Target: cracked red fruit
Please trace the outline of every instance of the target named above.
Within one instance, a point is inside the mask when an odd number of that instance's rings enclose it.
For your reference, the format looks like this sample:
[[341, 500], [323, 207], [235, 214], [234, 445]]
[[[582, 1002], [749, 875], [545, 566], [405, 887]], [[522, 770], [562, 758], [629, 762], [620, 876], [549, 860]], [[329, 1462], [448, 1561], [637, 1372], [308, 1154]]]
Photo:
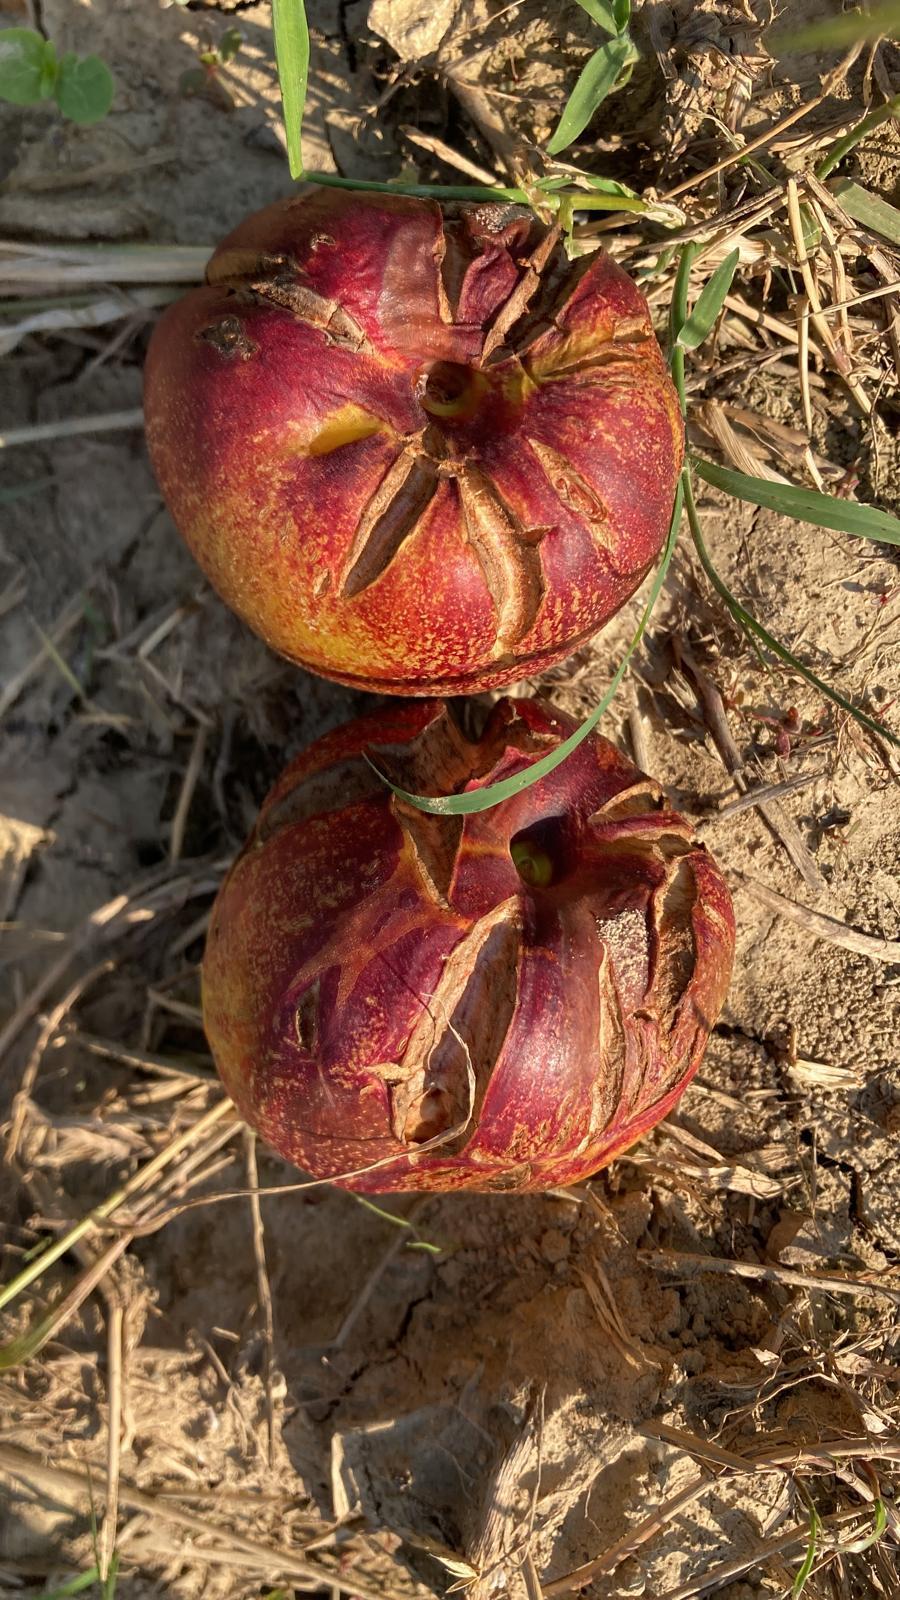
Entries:
[[467, 741], [439, 701], [409, 702], [361, 718], [325, 737], [290, 765], [265, 802], [257, 824], [216, 901], [203, 968], [204, 1018], [219, 1073], [245, 1119], [281, 1154], [314, 1175], [361, 1190], [526, 1190], [576, 1182], [611, 1160], [669, 1112], [699, 1064], [727, 988], [735, 942], [731, 902], [722, 875], [685, 818], [667, 809], [660, 787], [599, 736], [590, 737], [549, 776], [491, 809], [460, 818], [427, 815], [394, 797], [363, 757], [366, 751], [406, 789], [472, 790], [509, 776], [558, 745], [575, 725], [544, 703], [508, 699], [496, 706], [480, 740]]
[[173, 518], [220, 595], [276, 650], [316, 672], [352, 685], [405, 694], [457, 693], [510, 683], [565, 657], [615, 613], [638, 586], [665, 542], [683, 450], [682, 420], [641, 292], [604, 252], [569, 263], [556, 233], [516, 206], [438, 204], [399, 196], [320, 189], [252, 215], [219, 247], [209, 264], [206, 284], [166, 311], [154, 335], [147, 360], [145, 406], [151, 456]]

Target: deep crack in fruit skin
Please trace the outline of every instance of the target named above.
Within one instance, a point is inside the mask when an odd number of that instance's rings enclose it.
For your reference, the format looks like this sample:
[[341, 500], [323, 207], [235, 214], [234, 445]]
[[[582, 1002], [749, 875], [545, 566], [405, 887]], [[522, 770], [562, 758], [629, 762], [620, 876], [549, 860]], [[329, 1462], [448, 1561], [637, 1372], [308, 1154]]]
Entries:
[[607, 1163], [668, 1113], [696, 1070], [727, 990], [734, 949], [734, 915], [722, 874], [685, 819], [667, 809], [661, 789], [598, 735], [585, 740], [550, 776], [493, 808], [461, 818], [427, 816], [395, 798], [365, 759], [365, 751], [409, 791], [477, 788], [511, 775], [567, 737], [575, 724], [545, 703], [525, 699], [498, 703], [479, 742], [465, 740], [441, 701], [412, 701], [376, 711], [324, 737], [290, 765], [274, 787], [214, 906], [203, 970], [204, 1019], [218, 1071], [245, 1119], [281, 1154], [312, 1174], [361, 1190], [527, 1190], [577, 1182]]
[[145, 411], [151, 458], [174, 520], [219, 593], [274, 649], [317, 673], [356, 686], [412, 696], [473, 691], [504, 685], [564, 658], [623, 606], [664, 544], [683, 452], [681, 415], [640, 291], [604, 252], [569, 264], [555, 233], [516, 206], [452, 206], [398, 196], [319, 189], [250, 216], [214, 253], [203, 286], [168, 309], [153, 335], [146, 365]]

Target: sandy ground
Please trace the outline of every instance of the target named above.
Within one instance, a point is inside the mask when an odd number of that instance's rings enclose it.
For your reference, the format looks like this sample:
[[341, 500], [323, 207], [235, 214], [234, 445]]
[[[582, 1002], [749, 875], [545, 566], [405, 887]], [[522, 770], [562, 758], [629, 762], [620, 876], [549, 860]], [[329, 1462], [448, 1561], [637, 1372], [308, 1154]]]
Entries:
[[[583, 1562], [592, 1596], [788, 1595], [804, 1554], [810, 1500], [825, 1521], [808, 1596], [900, 1594], [889, 1470], [900, 1454], [896, 1416], [900, 963], [850, 951], [760, 901], [758, 882], [878, 942], [900, 938], [897, 754], [753, 652], [703, 578], [685, 540], [637, 668], [603, 726], [662, 781], [730, 871], [740, 929], [734, 984], [699, 1077], [667, 1124], [587, 1188], [535, 1198], [477, 1197], [390, 1202], [405, 1230], [328, 1187], [266, 1200], [259, 1220], [246, 1197], [195, 1207], [134, 1238], [40, 1352], [0, 1375], [0, 1594], [40, 1596], [102, 1562], [116, 1527], [105, 1514], [111, 1410], [119, 1476], [117, 1595], [240, 1599], [331, 1583], [336, 1593], [391, 1596], [473, 1582], [478, 1594], [557, 1594]], [[4, 1113], [15, 1136], [1, 1185], [6, 1274], [181, 1134], [195, 1169], [174, 1170], [165, 1204], [295, 1175], [226, 1120], [192, 1132], [219, 1098], [198, 1020], [198, 968], [211, 893], [285, 758], [368, 701], [283, 665], [228, 615], [203, 582], [163, 510], [138, 428], [3, 452], [2, 485], [35, 489], [3, 506], [0, 539], [0, 1012]], [[61, 46], [103, 54], [119, 83], [112, 115], [90, 130], [0, 105], [0, 233], [14, 241], [210, 245], [245, 212], [286, 192], [267, 4], [41, 0], [40, 21]], [[544, 139], [596, 36], [578, 5], [501, 7], [486, 0], [316, 0], [306, 161], [376, 179], [417, 170], [425, 181], [466, 181], [420, 140], [439, 140], [492, 174], [528, 139]], [[661, 190], [729, 150], [718, 129], [738, 97], [748, 138], [819, 90], [821, 58], [767, 58], [764, 4], [639, 7], [640, 67], [579, 148], [590, 169]], [[900, 582], [890, 550], [784, 521], [704, 491], [706, 537], [729, 584], [815, 670], [898, 729]], [[139, 406], [142, 359], [155, 310], [136, 306], [108, 327], [27, 336], [0, 367], [0, 429]], [[875, 414], [865, 422], [826, 361], [812, 361], [812, 450], [827, 487], [897, 508], [897, 379], [879, 312], [853, 328]], [[771, 337], [770, 361], [748, 322], [734, 316], [691, 368], [694, 441], [712, 449], [710, 401], [782, 425], [776, 468], [805, 482], [803, 412], [792, 347]], [[637, 615], [637, 605], [542, 686], [562, 707], [586, 712], [603, 691]], [[900, 74], [896, 50], [884, 45], [869, 72], [865, 51], [802, 129], [826, 137]], [[4, 1312], [7, 1340], [29, 1328], [118, 1236], [99, 1233], [68, 1253]], [[888, 122], [853, 157], [846, 171], [895, 203], [898, 133]], [[737, 798], [722, 719], [753, 784], [804, 778], [773, 816], [722, 809]], [[234, 23], [245, 39], [211, 97], [185, 98], [178, 79]], [[773, 273], [750, 251], [736, 293], [789, 320], [781, 237]], [[775, 145], [775, 165], [803, 157], [797, 129]], [[101, 928], [96, 913], [124, 893], [130, 905]], [[27, 1102], [9, 1108], [26, 1072], [34, 1078]], [[453, 91], [461, 61], [477, 95]], [[854, 257], [850, 293], [869, 285]]]

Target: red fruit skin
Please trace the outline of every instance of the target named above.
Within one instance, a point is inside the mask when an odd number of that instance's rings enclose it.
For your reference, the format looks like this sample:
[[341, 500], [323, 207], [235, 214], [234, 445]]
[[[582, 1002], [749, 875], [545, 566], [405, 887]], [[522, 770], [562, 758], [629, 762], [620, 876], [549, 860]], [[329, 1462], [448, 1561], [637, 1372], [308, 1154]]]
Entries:
[[[264, 803], [255, 830], [223, 885], [214, 908], [203, 969], [204, 1020], [219, 1073], [244, 1118], [282, 1155], [314, 1175], [359, 1190], [537, 1190], [581, 1180], [611, 1160], [668, 1113], [698, 1066], [727, 989], [734, 950], [734, 913], [721, 873], [684, 818], [667, 810], [659, 787], [599, 736], [587, 738], [550, 776], [487, 811], [460, 818], [426, 816], [394, 797], [365, 760], [364, 751], [406, 788], [475, 789], [514, 774], [573, 731], [571, 720], [536, 700], [500, 701], [477, 745], [462, 739], [440, 702], [409, 702], [359, 719], [322, 739], [290, 765]], [[524, 837], [538, 866], [538, 884], [524, 882], [510, 852]]]
[[665, 542], [683, 452], [682, 417], [640, 291], [603, 251], [572, 265], [533, 215], [513, 206], [439, 206], [431, 201], [322, 188], [251, 215], [221, 245], [208, 264], [208, 283], [168, 309], [154, 332], [146, 364], [145, 413], [151, 458], [174, 520], [220, 595], [275, 650], [317, 673], [354, 686], [410, 695], [473, 691], [504, 685], [564, 658], [614, 614], [639, 585]]

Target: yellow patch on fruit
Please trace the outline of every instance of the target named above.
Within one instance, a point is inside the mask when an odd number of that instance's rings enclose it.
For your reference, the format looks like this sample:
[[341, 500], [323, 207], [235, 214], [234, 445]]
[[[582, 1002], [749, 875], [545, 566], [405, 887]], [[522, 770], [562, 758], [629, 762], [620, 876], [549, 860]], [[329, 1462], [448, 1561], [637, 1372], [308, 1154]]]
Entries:
[[380, 431], [388, 431], [388, 426], [384, 421], [355, 404], [349, 403], [332, 415], [323, 426], [303, 447], [303, 453], [313, 457], [323, 456], [345, 446], [368, 438]]

